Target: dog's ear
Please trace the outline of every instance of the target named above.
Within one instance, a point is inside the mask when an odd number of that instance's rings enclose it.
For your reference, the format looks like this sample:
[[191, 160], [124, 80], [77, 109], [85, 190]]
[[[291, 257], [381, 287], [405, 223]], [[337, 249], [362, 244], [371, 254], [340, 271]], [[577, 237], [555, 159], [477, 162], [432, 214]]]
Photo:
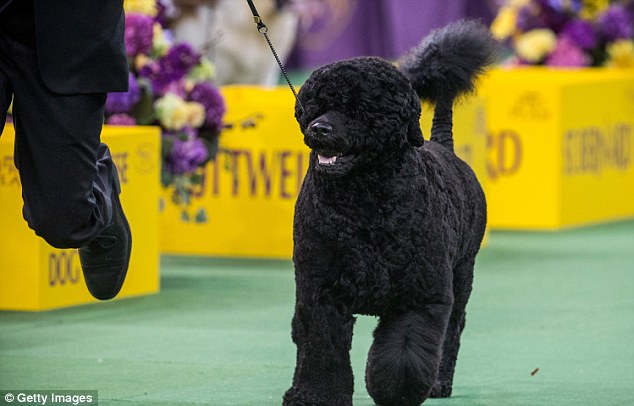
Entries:
[[423, 146], [424, 140], [420, 126], [421, 106], [421, 102], [416, 93], [412, 88], [401, 102], [404, 101], [407, 106], [406, 113], [404, 120], [408, 122], [407, 135], [407, 142], [414, 147], [418, 147]]
[[409, 125], [407, 137], [407, 140], [409, 144], [415, 147], [419, 147], [423, 145], [424, 140], [420, 126], [419, 122], [416, 120], [412, 120]]

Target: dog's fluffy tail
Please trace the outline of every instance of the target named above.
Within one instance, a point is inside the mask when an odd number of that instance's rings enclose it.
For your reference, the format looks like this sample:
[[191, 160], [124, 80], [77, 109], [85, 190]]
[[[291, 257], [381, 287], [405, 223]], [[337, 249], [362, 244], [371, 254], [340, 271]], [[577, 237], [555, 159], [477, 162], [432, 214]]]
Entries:
[[399, 69], [409, 80], [420, 98], [436, 105], [431, 135], [431, 139], [453, 149], [452, 124], [452, 103], [458, 96], [474, 91], [476, 77], [496, 61], [499, 45], [492, 37], [488, 28], [479, 22], [463, 20], [433, 31], [426, 37], [399, 62]]

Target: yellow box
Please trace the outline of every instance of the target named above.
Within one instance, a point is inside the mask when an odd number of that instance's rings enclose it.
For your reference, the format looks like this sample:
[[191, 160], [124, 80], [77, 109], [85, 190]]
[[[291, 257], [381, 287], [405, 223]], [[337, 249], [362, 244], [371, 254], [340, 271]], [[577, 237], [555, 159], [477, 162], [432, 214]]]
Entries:
[[268, 89], [245, 86], [231, 86], [221, 89], [228, 108], [225, 121], [233, 126], [223, 131], [220, 140], [221, 149], [215, 161], [206, 166], [204, 184], [193, 199], [185, 217], [181, 208], [171, 201], [168, 191], [164, 190], [161, 216], [161, 249], [163, 253], [221, 256], [277, 258], [290, 258], [292, 250], [292, 226], [294, 203], [308, 164], [309, 150], [303, 143], [303, 138], [294, 117], [294, 99], [290, 90], [282, 88]]
[[634, 180], [632, 128], [634, 124], [634, 71], [601, 69], [555, 70], [544, 68], [523, 68], [511, 70], [495, 70], [485, 81], [484, 86], [487, 102], [487, 122], [489, 133], [486, 159], [488, 180], [489, 224], [492, 228], [515, 229], [556, 229], [634, 217]]
[[[243, 86], [230, 86], [222, 89], [228, 108], [226, 121], [233, 126], [222, 133], [220, 143], [222, 149], [215, 162], [207, 166], [204, 176], [204, 183], [185, 212], [171, 201], [169, 191], [163, 190], [161, 221], [161, 248], [163, 253], [217, 256], [273, 258], [288, 259], [292, 257], [292, 229], [294, 204], [308, 165], [309, 149], [303, 144], [303, 137], [294, 118], [294, 99], [287, 87], [271, 89]], [[456, 150], [462, 152], [467, 161], [484, 170], [484, 151], [485, 143], [483, 115], [483, 102], [475, 100], [458, 108], [455, 117], [457, 134], [460, 138], [456, 140]], [[429, 125], [424, 123], [423, 132], [428, 135]]]
[[[477, 95], [459, 101], [455, 104], [453, 118], [454, 149], [457, 155], [467, 163], [474, 171], [486, 194], [487, 186], [486, 163], [485, 159], [487, 143], [486, 112], [484, 98]], [[424, 103], [421, 119], [421, 127], [425, 139], [429, 139], [433, 114], [433, 108]]]
[[[85, 286], [80, 266], [77, 250], [62, 250], [53, 248], [31, 231], [22, 217], [21, 188], [17, 170], [13, 162], [14, 128], [7, 124], [0, 140], [0, 285], [0, 310], [44, 310], [87, 303], [95, 302]], [[122, 187], [121, 200], [133, 234], [133, 247], [128, 274], [118, 298], [155, 293], [159, 291], [159, 242], [158, 209], [160, 158], [160, 130], [154, 127], [106, 127], [102, 133], [102, 140], [109, 145], [118, 168]]]

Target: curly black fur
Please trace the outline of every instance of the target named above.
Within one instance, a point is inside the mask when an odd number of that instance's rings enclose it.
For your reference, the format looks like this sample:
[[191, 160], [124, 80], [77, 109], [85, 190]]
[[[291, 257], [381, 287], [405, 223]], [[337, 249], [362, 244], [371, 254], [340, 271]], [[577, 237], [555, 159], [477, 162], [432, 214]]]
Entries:
[[433, 31], [416, 47], [409, 52], [398, 64], [400, 69], [410, 80], [414, 89], [421, 99], [435, 103], [440, 100], [454, 100], [458, 95], [474, 91], [474, 78], [482, 73], [486, 67], [494, 63], [498, 52], [498, 44], [493, 40], [487, 27], [475, 21], [461, 21]]
[[[406, 65], [409, 72], [428, 72], [420, 64], [433, 64], [432, 71], [451, 72], [456, 64], [468, 73], [469, 83], [455, 84], [456, 76], [404, 74], [390, 64], [378, 58], [359, 58], [335, 63], [316, 70], [300, 90], [299, 99], [305, 110], [296, 107], [296, 116], [307, 145], [312, 149], [309, 168], [296, 204], [294, 224], [294, 255], [296, 286], [296, 305], [292, 325], [292, 337], [297, 346], [297, 363], [292, 386], [284, 396], [284, 405], [348, 406], [352, 404], [353, 378], [349, 355], [356, 313], [380, 316], [366, 366], [366, 385], [376, 404], [388, 406], [417, 406], [430, 396], [449, 397], [467, 302], [470, 295], [475, 257], [479, 249], [486, 223], [486, 205], [484, 195], [472, 170], [452, 152], [451, 103], [460, 92], [471, 89], [475, 75], [483, 69], [482, 61], [489, 61], [491, 46], [483, 46], [479, 52], [471, 49], [467, 61], [456, 56], [434, 59], [427, 50], [433, 48], [442, 49], [448, 43], [463, 49], [461, 39], [470, 44], [488, 44], [487, 40], [474, 41], [486, 32], [473, 23], [463, 22], [432, 34], [416, 52], [426, 57], [410, 59]], [[419, 124], [421, 109], [415, 83], [435, 91], [431, 97], [437, 104], [434, 125], [437, 136], [424, 144]]]

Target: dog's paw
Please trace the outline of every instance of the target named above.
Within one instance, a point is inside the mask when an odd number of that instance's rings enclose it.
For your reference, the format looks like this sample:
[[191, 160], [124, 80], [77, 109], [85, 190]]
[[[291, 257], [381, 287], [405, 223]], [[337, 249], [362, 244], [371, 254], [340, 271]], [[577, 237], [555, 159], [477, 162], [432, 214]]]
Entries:
[[329, 393], [320, 393], [312, 391], [306, 388], [298, 388], [294, 386], [285, 393], [283, 400], [283, 406], [352, 406], [352, 395], [347, 396], [345, 395], [341, 395], [337, 396]]
[[452, 392], [452, 383], [446, 382], [436, 382], [432, 389], [430, 396], [430, 398], [447, 398], [451, 396]]

